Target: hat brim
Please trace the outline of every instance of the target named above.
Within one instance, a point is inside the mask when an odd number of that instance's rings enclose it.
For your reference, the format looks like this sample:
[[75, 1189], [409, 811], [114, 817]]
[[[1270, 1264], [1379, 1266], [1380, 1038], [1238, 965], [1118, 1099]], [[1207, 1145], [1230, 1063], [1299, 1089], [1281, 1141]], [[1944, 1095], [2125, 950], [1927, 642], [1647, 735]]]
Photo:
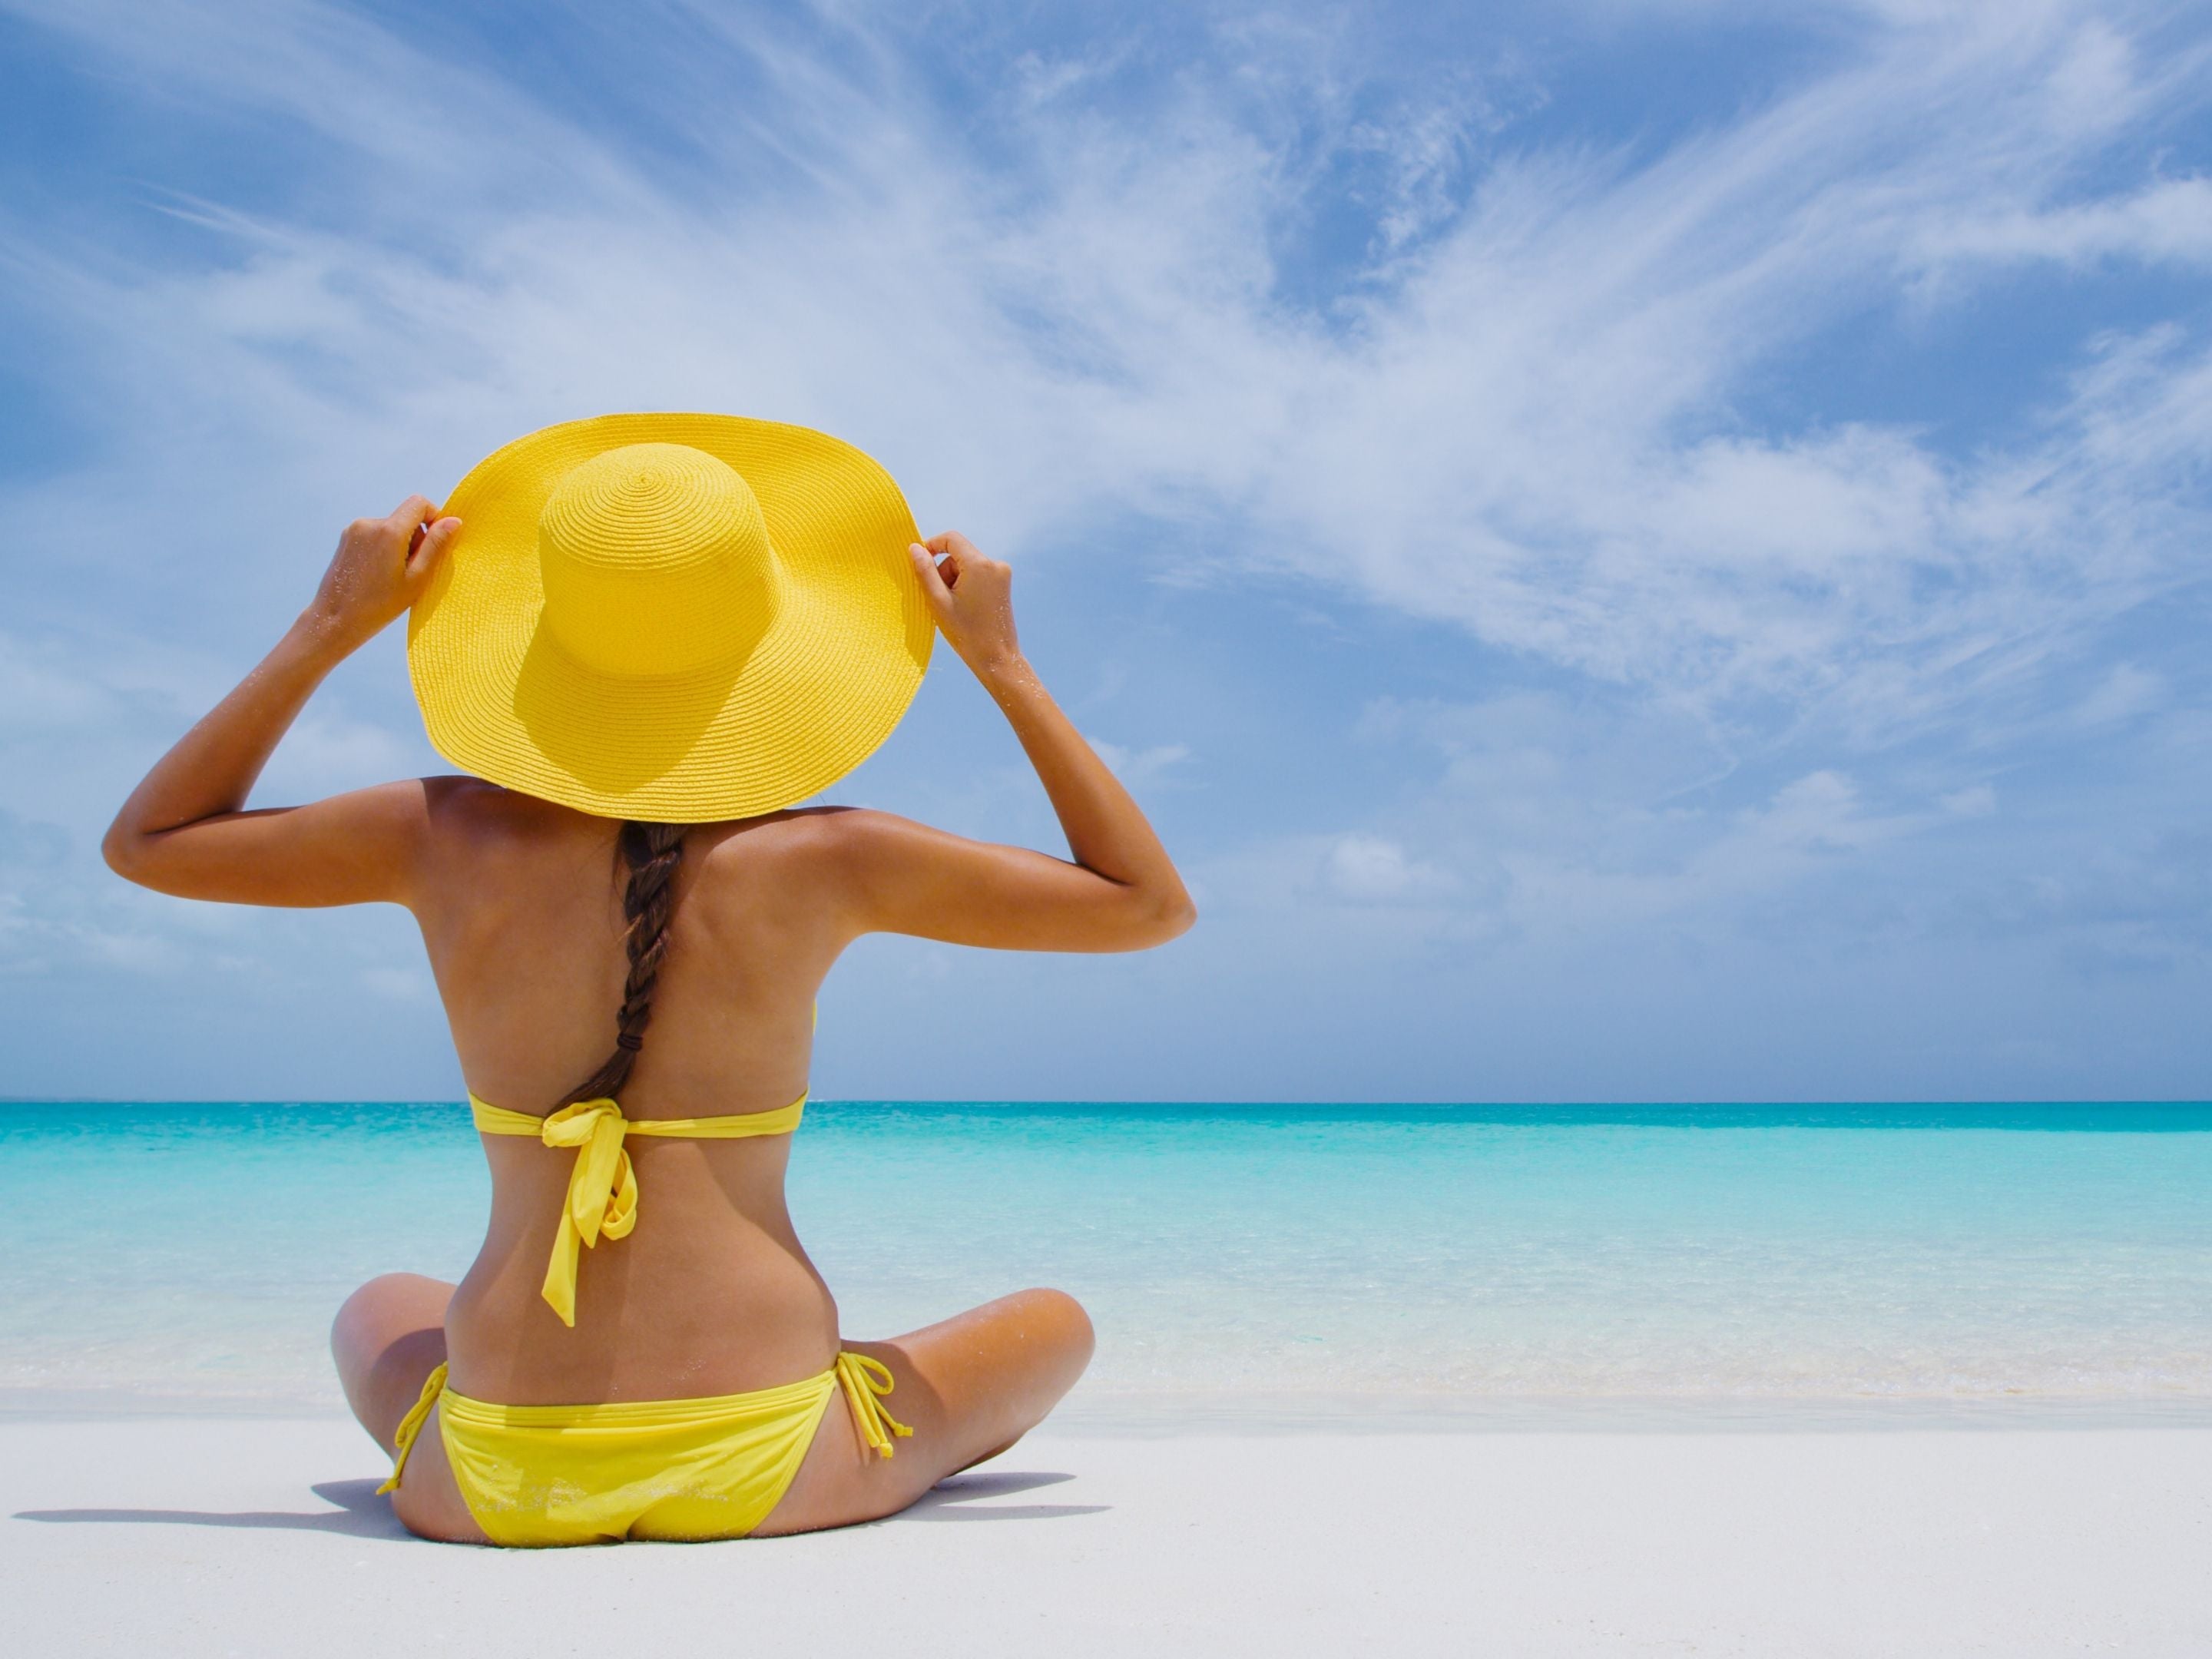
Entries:
[[[748, 817], [794, 805], [827, 787], [872, 755], [903, 715], [927, 667], [935, 628], [906, 552], [918, 533], [896, 483], [864, 452], [812, 429], [726, 415], [640, 414], [599, 416], [545, 428], [510, 443], [474, 467], [443, 504], [464, 526], [410, 617], [409, 670], [431, 744], [450, 762], [490, 781], [597, 815], [685, 823]], [[538, 520], [548, 497], [571, 468], [606, 451], [646, 441], [690, 445], [740, 472], [757, 498], [782, 576], [782, 599], [769, 627], [721, 662], [695, 672], [653, 677], [610, 677], [579, 663], [539, 624], [544, 599], [538, 552]]]

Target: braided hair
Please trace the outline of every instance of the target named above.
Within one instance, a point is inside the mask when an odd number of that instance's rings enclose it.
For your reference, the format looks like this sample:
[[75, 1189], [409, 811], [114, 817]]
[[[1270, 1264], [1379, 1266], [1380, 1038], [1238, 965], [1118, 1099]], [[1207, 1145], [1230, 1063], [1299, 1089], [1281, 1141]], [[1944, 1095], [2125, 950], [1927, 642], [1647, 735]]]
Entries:
[[668, 950], [668, 928], [675, 905], [675, 880], [683, 855], [687, 825], [629, 821], [623, 823], [617, 837], [617, 866], [629, 871], [623, 901], [626, 926], [624, 942], [629, 965], [617, 1022], [617, 1045], [599, 1068], [566, 1096], [563, 1104], [617, 1097], [630, 1074], [650, 1019], [658, 974]]

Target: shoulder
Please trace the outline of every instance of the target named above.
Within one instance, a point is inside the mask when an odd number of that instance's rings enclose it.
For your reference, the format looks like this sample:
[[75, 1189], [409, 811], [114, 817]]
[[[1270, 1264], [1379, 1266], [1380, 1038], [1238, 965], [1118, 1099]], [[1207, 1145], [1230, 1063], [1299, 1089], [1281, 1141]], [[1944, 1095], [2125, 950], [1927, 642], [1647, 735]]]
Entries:
[[465, 774], [427, 776], [415, 781], [414, 787], [421, 790], [426, 811], [438, 826], [450, 830], [520, 823], [544, 810], [562, 811], [546, 803]]
[[707, 833], [696, 838], [694, 859], [708, 883], [756, 887], [764, 880], [795, 891], [803, 889], [823, 894], [864, 881], [869, 872], [897, 858], [899, 846], [927, 831], [914, 821], [876, 810], [832, 805], [797, 809], [705, 827]]
[[465, 775], [426, 777], [416, 781], [434, 846], [463, 858], [485, 854], [514, 854], [532, 848], [611, 837], [609, 823], [561, 805]]
[[793, 860], [835, 860], [919, 828], [910, 820], [872, 809], [827, 805], [799, 808], [706, 826], [704, 856], [730, 860], [770, 859]]

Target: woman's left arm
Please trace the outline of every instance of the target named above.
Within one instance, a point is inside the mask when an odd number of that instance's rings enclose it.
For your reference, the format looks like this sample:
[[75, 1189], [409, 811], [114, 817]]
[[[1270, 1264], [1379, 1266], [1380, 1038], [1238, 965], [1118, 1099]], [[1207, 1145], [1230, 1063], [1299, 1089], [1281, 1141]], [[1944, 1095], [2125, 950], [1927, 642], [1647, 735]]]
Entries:
[[106, 836], [102, 849], [111, 868], [135, 883], [175, 896], [234, 902], [300, 907], [409, 900], [428, 825], [427, 796], [420, 781], [381, 785], [296, 808], [245, 811], [245, 802], [271, 752], [330, 671], [412, 605], [461, 525], [416, 495], [384, 519], [356, 520], [345, 532], [314, 600], [261, 664], [159, 761], [125, 804]]

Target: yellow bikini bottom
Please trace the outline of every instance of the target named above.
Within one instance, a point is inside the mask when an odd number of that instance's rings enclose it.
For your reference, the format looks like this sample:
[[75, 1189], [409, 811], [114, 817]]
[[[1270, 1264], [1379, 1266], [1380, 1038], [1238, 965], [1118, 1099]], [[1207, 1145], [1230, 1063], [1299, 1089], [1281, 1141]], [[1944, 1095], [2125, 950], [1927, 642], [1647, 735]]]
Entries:
[[446, 1387], [447, 1366], [436, 1367], [396, 1434], [394, 1470], [380, 1492], [398, 1488], [411, 1449], [434, 1406], [439, 1407], [441, 1438], [462, 1498], [489, 1540], [500, 1546], [543, 1547], [639, 1540], [696, 1540], [745, 1536], [768, 1518], [793, 1480], [833, 1395], [842, 1388], [863, 1441], [882, 1457], [892, 1455], [892, 1438], [912, 1431], [890, 1417], [880, 1401], [894, 1389], [890, 1370], [872, 1358], [841, 1350], [830, 1369], [810, 1379], [746, 1394], [681, 1400], [550, 1406], [499, 1405], [461, 1396]]

